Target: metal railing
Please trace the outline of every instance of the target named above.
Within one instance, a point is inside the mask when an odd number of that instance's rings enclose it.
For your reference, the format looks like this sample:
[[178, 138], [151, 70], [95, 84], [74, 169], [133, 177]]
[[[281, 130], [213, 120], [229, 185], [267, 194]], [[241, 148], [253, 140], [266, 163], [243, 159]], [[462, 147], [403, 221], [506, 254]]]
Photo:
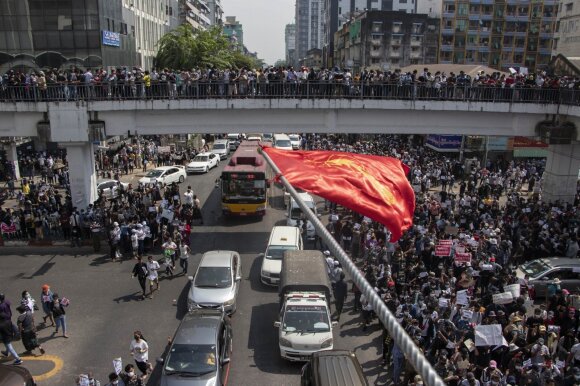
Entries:
[[324, 81], [290, 82], [226, 82], [214, 81], [209, 82], [192, 81], [181, 84], [163, 82], [139, 83], [49, 84], [44, 87], [33, 85], [0, 85], [0, 103], [34, 102], [140, 100], [201, 99], [338, 99], [444, 101], [523, 103], [580, 105], [580, 91], [568, 88], [504, 87], [452, 84], [434, 86], [423, 83], [410, 84]]

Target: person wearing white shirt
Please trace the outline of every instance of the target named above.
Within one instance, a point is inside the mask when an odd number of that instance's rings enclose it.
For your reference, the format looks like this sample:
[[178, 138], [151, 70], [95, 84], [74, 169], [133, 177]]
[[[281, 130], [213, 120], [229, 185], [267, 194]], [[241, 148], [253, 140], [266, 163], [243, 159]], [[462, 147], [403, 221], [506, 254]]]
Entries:
[[154, 289], [153, 288], [153, 284], [157, 284], [156, 285], [155, 291], [159, 289], [158, 271], [160, 269], [160, 265], [157, 261], [153, 260], [153, 256], [148, 256], [147, 268], [149, 273], [149, 277], [148, 278], [150, 282], [150, 293], [149, 297], [152, 298], [153, 296]]
[[130, 344], [130, 350], [131, 354], [134, 358], [135, 362], [137, 366], [144, 376], [146, 376], [151, 368], [151, 366], [148, 362], [148, 346], [147, 342], [143, 338], [143, 334], [139, 331], [135, 331], [134, 336]]
[[183, 201], [184, 205], [194, 206], [192, 205], [194, 204], [193, 197], [194, 195], [192, 190], [190, 185], [189, 187], [188, 185], [187, 191], [183, 194], [184, 196]]

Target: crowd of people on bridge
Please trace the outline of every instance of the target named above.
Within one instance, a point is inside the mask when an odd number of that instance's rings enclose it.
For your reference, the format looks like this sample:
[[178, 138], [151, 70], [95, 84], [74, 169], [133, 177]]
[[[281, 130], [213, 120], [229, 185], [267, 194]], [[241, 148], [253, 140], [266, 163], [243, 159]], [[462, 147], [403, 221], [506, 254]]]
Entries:
[[[556, 256], [577, 258], [579, 254], [580, 194], [573, 203], [545, 202], [542, 198], [542, 176], [546, 161], [539, 159], [489, 159], [484, 166], [475, 159], [469, 162], [427, 149], [419, 136], [354, 136], [306, 135], [302, 145], [307, 150], [334, 150], [397, 157], [410, 167], [409, 180], [417, 195], [413, 227], [396, 242], [390, 242], [390, 232], [383, 226], [331, 202], [325, 202], [328, 215], [327, 228], [357, 264], [362, 272], [447, 384], [461, 386], [550, 385], [560, 382], [571, 385], [580, 383], [580, 336], [578, 332], [580, 294], [561, 288], [557, 279], [551, 283], [545, 299], [537, 298], [526, 277], [515, 275], [518, 265], [540, 257]], [[202, 207], [193, 186], [181, 191], [178, 185], [129, 185], [110, 198], [102, 196], [87, 208], [75, 208], [67, 192], [66, 166], [52, 183], [42, 175], [22, 182], [17, 208], [0, 209], [0, 222], [9, 227], [18, 225], [22, 237], [38, 238], [53, 228], [44, 229], [43, 215], [54, 215], [56, 230], [77, 245], [98, 231], [110, 242], [110, 259], [141, 257], [162, 251], [160, 263], [150, 260], [141, 264], [172, 275], [178, 258], [185, 275], [192, 225], [203, 222]], [[346, 298], [346, 311], [360, 312], [361, 334], [379, 327], [371, 304], [355, 285], [346, 294], [340, 262], [334, 260], [320, 238], [314, 243], [327, 257], [329, 275], [336, 289], [338, 319]], [[100, 172], [110, 172], [117, 179], [122, 170], [175, 161], [156, 152], [157, 142], [150, 140], [137, 144], [127, 143], [98, 159]], [[419, 385], [422, 381], [384, 328], [381, 347], [384, 368], [389, 370], [395, 385]], [[33, 176], [50, 162], [67, 164], [60, 154], [40, 153], [31, 156]], [[145, 288], [146, 280], [140, 279], [144, 296], [152, 296], [157, 287]], [[498, 302], [495, 295], [513, 293], [512, 298]], [[490, 331], [498, 331], [502, 339], [492, 341]], [[147, 277], [152, 284], [158, 277]]]
[[304, 98], [351, 97], [403, 99], [449, 99], [495, 101], [518, 101], [552, 103], [579, 103], [580, 78], [551, 75], [542, 70], [535, 73], [509, 73], [480, 71], [470, 76], [460, 69], [456, 72], [430, 71], [428, 65], [421, 71], [364, 69], [359, 72], [341, 68], [273, 67], [263, 68], [220, 69], [212, 68], [174, 69], [157, 69], [145, 70], [138, 68], [52, 69], [44, 71], [25, 71], [11, 70], [0, 77], [0, 101], [51, 100], [59, 101], [84, 99], [111, 100], [161, 98], [299, 97]]

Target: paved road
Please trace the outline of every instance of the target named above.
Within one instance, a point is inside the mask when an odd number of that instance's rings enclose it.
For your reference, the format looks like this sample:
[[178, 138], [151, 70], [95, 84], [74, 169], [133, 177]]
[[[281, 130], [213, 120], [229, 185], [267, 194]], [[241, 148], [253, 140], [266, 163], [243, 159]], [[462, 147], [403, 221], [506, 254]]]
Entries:
[[[109, 262], [104, 255], [74, 255], [76, 251], [65, 249], [62, 254], [46, 254], [1, 256], [0, 288], [13, 303], [17, 303], [22, 290], [28, 289], [38, 300], [41, 286], [46, 282], [58, 293], [71, 299], [71, 305], [67, 311], [70, 339], [52, 336], [53, 328], [46, 328], [39, 331], [40, 340], [57, 366], [62, 359], [62, 368], [51, 371], [55, 365], [49, 361], [24, 359], [25, 365], [36, 375], [40, 375], [39, 385], [70, 385], [75, 374], [92, 371], [104, 385], [108, 373], [112, 370], [112, 359], [121, 356], [124, 364], [132, 361], [128, 349], [133, 330], [140, 329], [150, 343], [150, 361], [164, 354], [168, 337], [172, 336], [185, 312], [188, 283], [187, 277], [162, 278], [160, 290], [152, 300], [139, 301], [138, 283], [129, 276], [135, 261]], [[215, 249], [229, 249], [238, 251], [242, 257], [243, 278], [239, 295], [238, 311], [233, 317], [234, 347], [230, 385], [299, 385], [300, 365], [280, 360], [277, 343], [277, 336], [273, 323], [277, 316], [277, 291], [259, 284], [260, 259], [256, 256], [264, 250], [272, 226], [285, 224], [281, 195], [275, 192], [271, 198], [271, 208], [263, 220], [244, 219], [238, 220], [227, 220], [220, 217], [219, 192], [213, 185], [223, 166], [223, 161], [219, 168], [201, 176], [189, 176], [183, 188], [190, 184], [202, 200], [205, 224], [194, 228], [192, 238], [193, 256], [190, 261], [190, 274], [194, 273], [203, 252]], [[355, 350], [371, 384], [387, 384], [387, 373], [380, 367], [380, 332], [377, 324], [364, 333], [359, 325], [360, 315], [351, 315], [351, 304], [349, 300], [342, 319], [335, 331], [335, 347]], [[158, 385], [158, 368], [148, 381], [149, 386]], [[24, 351], [19, 341], [15, 346], [19, 352]]]

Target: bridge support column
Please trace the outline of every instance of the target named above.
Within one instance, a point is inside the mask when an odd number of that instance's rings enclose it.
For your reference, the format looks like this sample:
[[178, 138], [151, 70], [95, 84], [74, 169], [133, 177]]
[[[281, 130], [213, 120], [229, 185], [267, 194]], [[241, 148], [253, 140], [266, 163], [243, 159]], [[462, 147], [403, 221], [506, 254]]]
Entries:
[[64, 145], [67, 152], [67, 158], [69, 169], [69, 178], [72, 202], [74, 207], [81, 209], [85, 209], [96, 200], [97, 196], [96, 184], [97, 176], [95, 170], [95, 163], [93, 145], [87, 142], [78, 142], [80, 143], [69, 142]]
[[553, 202], [557, 200], [564, 202], [573, 203], [576, 193], [580, 164], [580, 144], [571, 144], [569, 145], [551, 145], [548, 149], [549, 154], [547, 159], [546, 168], [543, 175], [542, 196], [542, 200], [546, 202]]
[[10, 161], [13, 167], [14, 175], [14, 177], [16, 181], [20, 180], [21, 177], [19, 169], [18, 156], [17, 151], [17, 147], [16, 143], [11, 143], [5, 148], [6, 152], [7, 160]]

